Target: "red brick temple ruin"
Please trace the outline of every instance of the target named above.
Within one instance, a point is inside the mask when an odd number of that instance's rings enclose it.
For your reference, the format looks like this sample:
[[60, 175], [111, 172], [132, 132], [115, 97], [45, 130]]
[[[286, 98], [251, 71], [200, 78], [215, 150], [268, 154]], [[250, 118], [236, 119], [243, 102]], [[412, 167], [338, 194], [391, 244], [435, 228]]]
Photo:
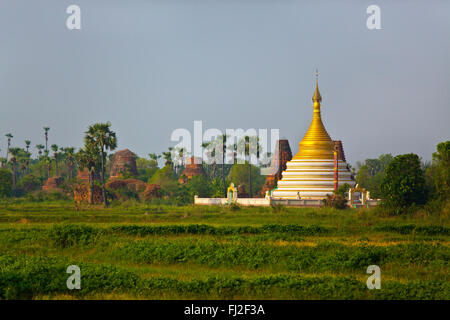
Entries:
[[260, 196], [265, 196], [266, 192], [272, 190], [276, 185], [278, 180], [281, 179], [283, 170], [286, 170], [286, 163], [292, 159], [292, 154], [289, 143], [287, 139], [282, 139], [277, 141], [271, 164], [270, 170], [270, 174], [266, 176], [265, 184], [263, 186], [260, 192]]

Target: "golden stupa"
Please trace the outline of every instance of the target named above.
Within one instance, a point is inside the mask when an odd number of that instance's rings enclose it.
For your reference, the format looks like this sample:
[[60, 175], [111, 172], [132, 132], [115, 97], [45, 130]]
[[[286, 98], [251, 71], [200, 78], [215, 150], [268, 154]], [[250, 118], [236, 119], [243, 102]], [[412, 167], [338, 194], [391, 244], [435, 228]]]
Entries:
[[[277, 188], [272, 191], [271, 196], [275, 198], [292, 199], [324, 199], [327, 194], [332, 194], [335, 188], [336, 176], [337, 178], [337, 186], [341, 186], [346, 183], [353, 187], [355, 182], [346, 162], [341, 142], [332, 140], [324, 127], [321, 117], [321, 104], [322, 98], [319, 91], [318, 84], [318, 76], [316, 71], [316, 85], [314, 94], [312, 99], [313, 103], [313, 118], [308, 130], [299, 144], [299, 152], [286, 165], [286, 169], [282, 174], [282, 178], [278, 181]], [[335, 152], [337, 157], [337, 166], [335, 166]]]

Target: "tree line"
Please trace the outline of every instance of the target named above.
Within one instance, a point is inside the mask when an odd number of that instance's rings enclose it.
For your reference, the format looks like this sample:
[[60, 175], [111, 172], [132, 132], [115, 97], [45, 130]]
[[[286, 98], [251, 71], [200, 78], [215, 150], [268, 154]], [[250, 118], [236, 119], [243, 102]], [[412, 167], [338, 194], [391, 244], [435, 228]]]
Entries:
[[[161, 185], [161, 197], [180, 204], [191, 203], [195, 195], [202, 197], [226, 197], [227, 186], [233, 181], [236, 185], [242, 185], [251, 198], [260, 191], [266, 177], [261, 174], [261, 167], [269, 165], [271, 154], [262, 150], [258, 137], [246, 136], [234, 142], [225, 135], [220, 135], [215, 140], [203, 143], [206, 158], [202, 165], [205, 176], [193, 177], [185, 183], [181, 183], [186, 165], [186, 159], [190, 156], [184, 148], [170, 148], [161, 154], [149, 153], [147, 158], [136, 157], [138, 175], [133, 177], [124, 174], [123, 178], [134, 178], [148, 183]], [[72, 185], [77, 182], [77, 170], [85, 170], [89, 176], [89, 186], [92, 198], [94, 186], [97, 182], [101, 188], [104, 205], [108, 206], [109, 195], [106, 186], [112, 163], [112, 152], [117, 148], [117, 137], [110, 123], [96, 123], [89, 126], [84, 135], [84, 146], [77, 151], [72, 147], [60, 147], [55, 144], [48, 145], [50, 127], [43, 127], [44, 143], [35, 145], [37, 152], [37, 158], [31, 158], [31, 140], [24, 140], [24, 148], [12, 147], [14, 136], [10, 133], [6, 134], [7, 142], [6, 158], [0, 158], [0, 197], [11, 196], [20, 197], [40, 190], [41, 186], [51, 177], [60, 177], [64, 180], [63, 187]], [[412, 205], [423, 205], [427, 203], [445, 203], [450, 195], [450, 140], [438, 144], [430, 162], [424, 162], [415, 154], [398, 155], [382, 154], [378, 158], [357, 162], [354, 172], [358, 184], [370, 191], [372, 198], [382, 199], [385, 207], [393, 208], [395, 212], [403, 211]], [[262, 158], [264, 165], [253, 165], [250, 160], [252, 156], [256, 157], [259, 163]], [[137, 198], [136, 194], [128, 190], [126, 198]], [[226, 158], [231, 158], [233, 162], [227, 163]], [[163, 159], [163, 166], [158, 166]]]
[[383, 154], [376, 159], [367, 159], [363, 162], [357, 163], [357, 167], [356, 180], [359, 185], [369, 190], [372, 198], [382, 198], [383, 208], [394, 213], [401, 213], [406, 211], [411, 207], [428, 204], [440, 207], [445, 206], [448, 202], [450, 198], [450, 141], [439, 143], [436, 147], [436, 152], [433, 153], [431, 162], [422, 161], [418, 155], [412, 153], [395, 156], [395, 157], [390, 154]]
[[[1, 167], [0, 172], [0, 196], [14, 196], [18, 197], [38, 191], [46, 182], [49, 178], [56, 177], [64, 180], [63, 187], [69, 187], [77, 182], [77, 170], [85, 170], [89, 176], [89, 185], [91, 197], [90, 202], [93, 203], [94, 186], [98, 176], [105, 207], [108, 205], [108, 193], [105, 183], [108, 179], [112, 163], [112, 155], [109, 151], [114, 151], [117, 146], [116, 132], [112, 131], [110, 123], [96, 123], [88, 127], [84, 137], [84, 145], [77, 152], [74, 147], [60, 147], [55, 144], [49, 144], [50, 127], [43, 127], [44, 144], [36, 144], [37, 155], [34, 159], [30, 156], [31, 141], [26, 139], [24, 148], [12, 147], [13, 134], [6, 134], [7, 140], [6, 158], [0, 158]], [[258, 137], [246, 136], [232, 143], [228, 143], [226, 135], [222, 135], [211, 141], [203, 143], [207, 160], [202, 165], [205, 175], [189, 180], [187, 184], [180, 184], [186, 164], [186, 160], [189, 156], [186, 149], [169, 147], [167, 151], [161, 154], [149, 153], [147, 158], [136, 157], [138, 176], [132, 177], [148, 183], [153, 183], [161, 185], [162, 195], [166, 198], [173, 198], [182, 203], [191, 202], [194, 194], [204, 196], [225, 197], [227, 188], [231, 181], [238, 185], [243, 185], [250, 196], [255, 196], [264, 182], [264, 176], [260, 176], [260, 166], [251, 164], [250, 157], [255, 156], [258, 162], [263, 156], [266, 161], [270, 158], [270, 153], [263, 154]], [[232, 163], [226, 163], [227, 156], [232, 158]], [[163, 167], [159, 167], [160, 160], [164, 160]], [[242, 150], [244, 154], [238, 154], [238, 150]], [[125, 173], [124, 178], [131, 178]]]

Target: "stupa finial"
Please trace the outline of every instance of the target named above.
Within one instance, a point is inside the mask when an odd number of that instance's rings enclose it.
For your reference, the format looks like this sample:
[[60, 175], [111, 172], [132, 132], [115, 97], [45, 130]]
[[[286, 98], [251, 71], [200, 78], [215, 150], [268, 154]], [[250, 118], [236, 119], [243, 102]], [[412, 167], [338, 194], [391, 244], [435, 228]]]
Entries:
[[319, 104], [322, 100], [322, 98], [319, 91], [318, 86], [318, 72], [317, 68], [315, 73], [316, 79], [316, 85], [314, 94], [312, 100], [314, 102], [319, 102]]

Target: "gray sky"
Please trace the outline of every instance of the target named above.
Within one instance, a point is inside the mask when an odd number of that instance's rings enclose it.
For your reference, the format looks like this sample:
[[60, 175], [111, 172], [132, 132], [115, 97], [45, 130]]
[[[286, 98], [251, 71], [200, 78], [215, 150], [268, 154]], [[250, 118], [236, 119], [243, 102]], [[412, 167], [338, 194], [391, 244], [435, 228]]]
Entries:
[[[49, 144], [81, 147], [84, 132], [90, 123], [110, 121], [118, 136], [119, 149], [128, 148], [140, 155], [163, 151], [173, 144], [169, 137], [175, 128], [184, 128], [193, 131], [193, 120], [203, 120], [203, 128], [280, 128], [280, 136], [288, 138], [294, 154], [312, 118], [312, 99], [315, 68], [319, 69], [319, 83], [323, 101], [322, 113], [325, 126], [333, 139], [343, 140], [345, 153], [350, 163], [388, 153], [399, 154], [413, 152], [429, 160], [438, 142], [450, 139], [450, 1], [337, 1], [205, 0], [120, 0], [0, 0], [0, 146], [3, 157], [7, 146], [4, 134], [10, 132], [14, 135], [13, 146], [24, 147], [24, 139], [31, 139], [33, 147], [44, 142], [42, 126], [51, 126]], [[81, 6], [81, 30], [66, 29], [67, 8], [71, 3]], [[372, 3], [381, 7], [381, 30], [368, 30], [366, 9]]]

